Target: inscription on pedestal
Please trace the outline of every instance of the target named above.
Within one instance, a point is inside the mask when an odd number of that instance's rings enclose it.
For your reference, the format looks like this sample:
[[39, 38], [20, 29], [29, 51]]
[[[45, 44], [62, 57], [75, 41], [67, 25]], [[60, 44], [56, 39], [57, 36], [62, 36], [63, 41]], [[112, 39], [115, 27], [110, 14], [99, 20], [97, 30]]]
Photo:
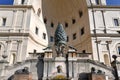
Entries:
[[14, 74], [14, 79], [12, 80], [32, 80], [32, 75], [30, 74], [16, 74], [15, 76]]
[[93, 74], [91, 74], [91, 76], [89, 80], [106, 80], [105, 77], [105, 75]]

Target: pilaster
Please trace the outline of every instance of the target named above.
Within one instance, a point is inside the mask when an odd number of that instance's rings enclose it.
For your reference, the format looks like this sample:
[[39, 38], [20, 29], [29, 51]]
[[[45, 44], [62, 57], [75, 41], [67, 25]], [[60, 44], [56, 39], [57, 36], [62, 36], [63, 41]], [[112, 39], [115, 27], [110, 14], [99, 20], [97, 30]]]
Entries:
[[10, 52], [11, 48], [12, 43], [11, 45], [11, 40], [6, 41], [7, 45], [6, 44], [6, 49], [5, 53], [8, 57], [7, 61], [11, 60], [10, 59], [10, 54], [11, 56]]
[[22, 58], [21, 60], [22, 56], [22, 40], [18, 40], [17, 43], [17, 62], [21, 62]]

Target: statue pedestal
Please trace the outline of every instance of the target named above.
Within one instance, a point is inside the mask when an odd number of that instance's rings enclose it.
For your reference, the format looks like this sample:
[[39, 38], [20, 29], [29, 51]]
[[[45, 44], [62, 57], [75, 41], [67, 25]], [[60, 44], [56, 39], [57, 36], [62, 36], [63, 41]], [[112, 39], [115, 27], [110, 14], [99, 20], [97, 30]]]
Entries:
[[32, 74], [16, 74], [15, 73], [14, 78], [13, 80], [32, 80]]
[[[55, 68], [56, 68], [56, 71], [58, 66], [60, 66], [62, 71], [62, 73], [66, 73], [66, 58], [65, 57], [57, 57], [55, 58]], [[57, 71], [56, 72], [57, 72]]]
[[106, 80], [105, 77], [105, 75], [99, 74], [90, 74], [89, 76], [89, 80]]

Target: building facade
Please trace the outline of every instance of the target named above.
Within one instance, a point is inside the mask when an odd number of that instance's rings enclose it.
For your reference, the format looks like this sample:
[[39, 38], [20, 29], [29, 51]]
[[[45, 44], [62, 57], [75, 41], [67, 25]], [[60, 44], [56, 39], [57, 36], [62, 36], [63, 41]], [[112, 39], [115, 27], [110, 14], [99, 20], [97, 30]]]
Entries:
[[[2, 60], [4, 56], [7, 56], [6, 60], [9, 62], [9, 66], [12, 66], [20, 62], [21, 63], [34, 57], [34, 54], [29, 54], [33, 52], [36, 53], [42, 53], [44, 48], [48, 46], [54, 45], [54, 33], [58, 24], [59, 23], [63, 24], [65, 30], [67, 35], [67, 41], [68, 45], [70, 45], [76, 48], [78, 52], [86, 54], [87, 53], [92, 53], [92, 57], [91, 59], [95, 61], [98, 61], [107, 65], [110, 66], [110, 63], [113, 61], [112, 56], [115, 55], [119, 56], [120, 54], [120, 23], [120, 7], [118, 6], [109, 6], [106, 4], [106, 0], [54, 0], [14, 0], [14, 1], [13, 5], [0, 5], [0, 60]], [[119, 57], [118, 60], [120, 60]]]
[[9, 63], [10, 61], [10, 65], [14, 63], [20, 62], [30, 58], [30, 57], [29, 53], [35, 51], [41, 52], [43, 48], [45, 48], [48, 44], [47, 36], [47, 32], [44, 24], [42, 20], [41, 8], [40, 1], [33, 0], [29, 1], [21, 2], [21, 0], [15, 0], [13, 5], [11, 6], [1, 5], [0, 10], [1, 14], [0, 15], [1, 25], [0, 23], [1, 28], [0, 31], [1, 29], [0, 46], [1, 54], [0, 58], [1, 60], [3, 55], [7, 55], [8, 56], [7, 59]]

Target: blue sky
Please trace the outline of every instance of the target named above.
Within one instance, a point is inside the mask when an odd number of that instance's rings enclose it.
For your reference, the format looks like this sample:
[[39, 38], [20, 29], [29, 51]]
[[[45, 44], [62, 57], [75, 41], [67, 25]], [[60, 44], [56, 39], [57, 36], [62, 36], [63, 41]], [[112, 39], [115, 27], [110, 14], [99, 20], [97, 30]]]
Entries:
[[120, 0], [107, 0], [107, 4], [110, 5], [120, 5]]
[[[120, 0], [107, 0], [107, 4], [110, 5], [120, 5]], [[5, 5], [11, 5], [13, 2], [13, 0], [0, 0], [0, 4]]]
[[13, 4], [13, 0], [0, 0], [0, 4], [5, 5], [9, 5]]

